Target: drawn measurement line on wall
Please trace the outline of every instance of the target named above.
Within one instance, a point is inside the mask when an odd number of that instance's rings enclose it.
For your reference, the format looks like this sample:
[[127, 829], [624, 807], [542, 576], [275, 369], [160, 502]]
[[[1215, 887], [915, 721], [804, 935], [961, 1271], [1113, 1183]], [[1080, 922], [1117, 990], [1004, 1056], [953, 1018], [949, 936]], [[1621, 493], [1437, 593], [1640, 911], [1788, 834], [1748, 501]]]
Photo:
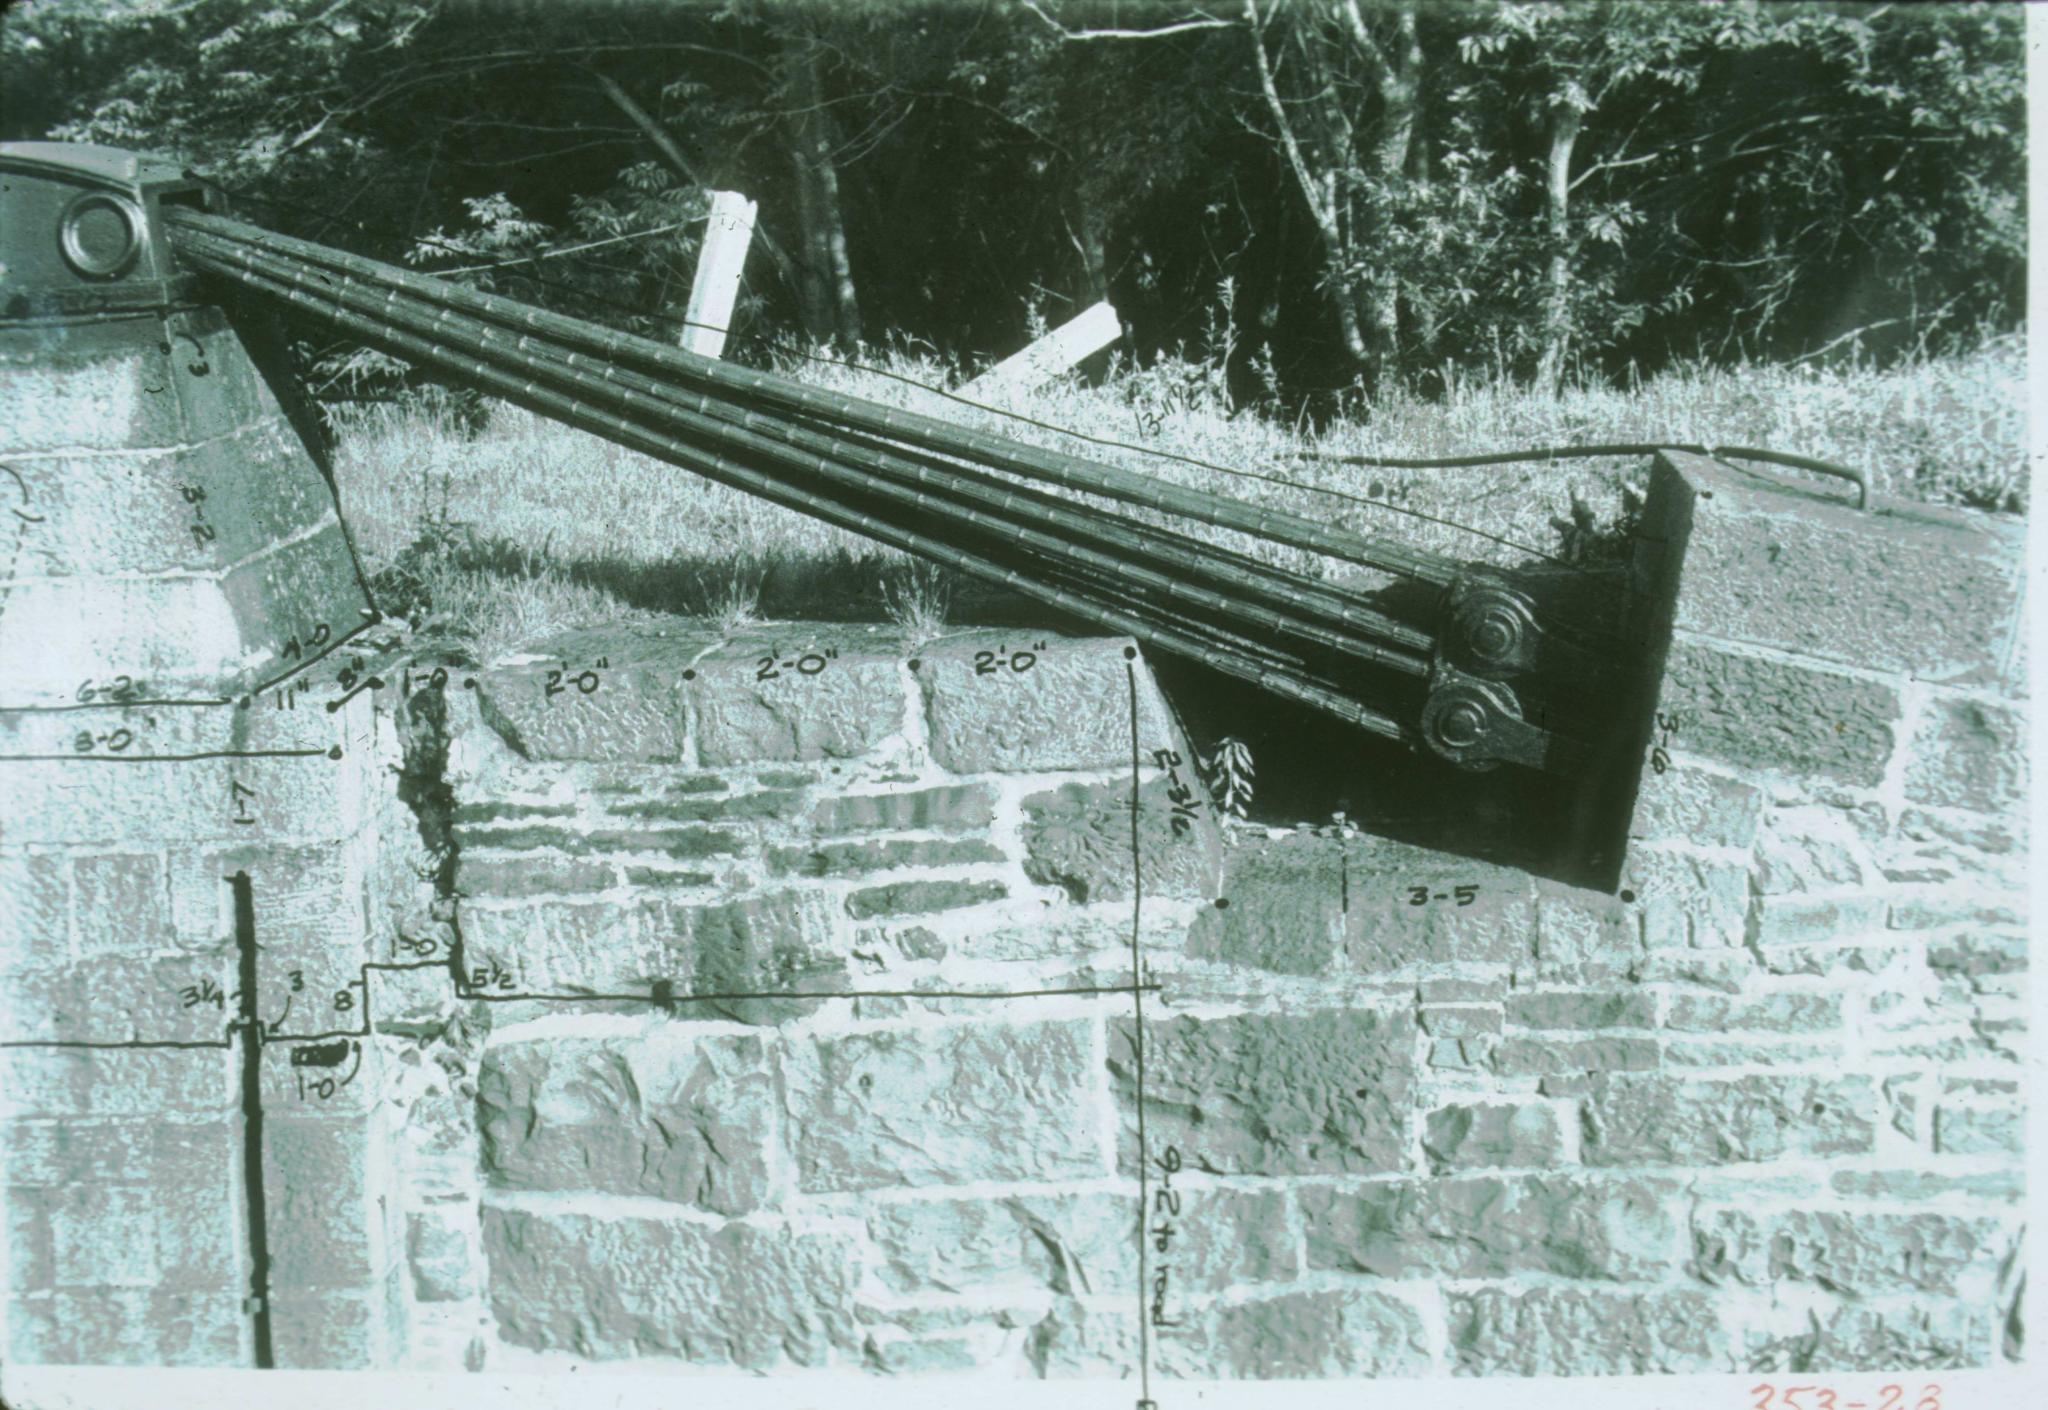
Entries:
[[209, 698], [141, 698], [34, 706], [0, 706], [0, 715], [33, 714], [48, 714], [83, 711], [97, 711], [148, 708], [183, 708], [202, 707], [219, 708], [233, 705], [235, 701], [230, 697], [213, 697]]
[[684, 994], [680, 993], [624, 992], [576, 994], [458, 991], [457, 997], [485, 1002], [627, 1002], [669, 1004], [731, 1000], [883, 998], [927, 999], [932, 998], [1002, 1000], [1020, 998], [1135, 994], [1139, 989], [1158, 990], [1158, 984], [1135, 985], [1079, 986], [1018, 990], [952, 990], [930, 989], [863, 990], [775, 990]]
[[[457, 999], [487, 1002], [632, 1002], [666, 1007], [681, 1003], [781, 999], [851, 999], [868, 998], [993, 1000], [1120, 995], [1161, 989], [1156, 981], [1134, 985], [1065, 986], [1030, 989], [894, 989], [728, 991], [682, 994], [651, 991], [577, 994], [530, 992], [488, 993], [463, 984], [453, 990]], [[265, 1027], [264, 1042], [274, 1045], [322, 1042], [340, 1038], [374, 1038], [367, 979], [371, 971], [393, 972], [448, 968], [446, 960], [409, 962], [367, 962], [359, 967], [359, 977], [345, 987], [362, 989], [364, 1020], [355, 1027], [304, 1033], [281, 1033], [273, 1022]], [[227, 1026], [228, 1036], [218, 1039], [156, 1040], [90, 1040], [45, 1038], [0, 1040], [0, 1047], [111, 1049], [142, 1048], [216, 1050], [232, 1048], [236, 1022]]]
[[337, 760], [343, 756], [339, 745], [324, 749], [315, 748], [276, 750], [226, 750], [171, 754], [88, 753], [57, 753], [14, 755], [0, 755], [0, 763], [37, 762], [98, 762], [117, 763], [192, 762], [219, 759], [248, 759], [322, 757]]
[[1125, 646], [1129, 709], [1131, 758], [1130, 795], [1130, 839], [1132, 872], [1131, 991], [1134, 1009], [1132, 1040], [1135, 1083], [1135, 1112], [1139, 1205], [1136, 1229], [1138, 1244], [1139, 1410], [1157, 1410], [1151, 1395], [1150, 1282], [1147, 1225], [1150, 1214], [1149, 1165], [1145, 1112], [1144, 989], [1141, 949], [1142, 903], [1142, 855], [1140, 825], [1141, 757], [1138, 691], [1133, 647]]
[[252, 685], [241, 696], [112, 698], [52, 705], [0, 705], [0, 715], [38, 715], [94, 710], [156, 708], [221, 708], [251, 703], [259, 696], [311, 670], [323, 660], [384, 620], [381, 616], [372, 616], [326, 645], [318, 653]]
[[122, 1049], [207, 1049], [224, 1050], [233, 1046], [229, 1038], [198, 1040], [87, 1040], [59, 1039], [14, 1039], [0, 1040], [0, 1048], [67, 1048], [105, 1050]]

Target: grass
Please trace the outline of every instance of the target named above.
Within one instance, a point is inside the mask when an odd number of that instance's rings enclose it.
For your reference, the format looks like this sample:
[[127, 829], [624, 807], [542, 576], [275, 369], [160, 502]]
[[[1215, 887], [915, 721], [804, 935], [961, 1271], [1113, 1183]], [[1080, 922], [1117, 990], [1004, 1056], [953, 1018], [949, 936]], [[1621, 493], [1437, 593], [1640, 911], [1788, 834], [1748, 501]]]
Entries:
[[[879, 371], [802, 361], [784, 370], [816, 383], [1461, 557], [1507, 564], [1560, 549], [1571, 521], [1615, 524], [1647, 470], [1640, 461], [1582, 461], [1453, 470], [1393, 471], [1288, 460], [1301, 449], [1416, 457], [1602, 441], [1679, 441], [1764, 446], [1863, 467], [1880, 494], [2021, 513], [2025, 509], [2024, 360], [2018, 338], [2003, 338], [1970, 352], [1882, 370], [1862, 364], [1676, 368], [1626, 388], [1572, 385], [1554, 393], [1446, 374], [1442, 396], [1386, 398], [1367, 417], [1314, 432], [1227, 402], [1214, 364], [1171, 357], [1143, 370], [1120, 364], [1093, 387], [1061, 382], [1011, 403], [1024, 417], [1145, 450], [1108, 447], [972, 407], [914, 385], [950, 380], [937, 363], [902, 352], [866, 352]], [[477, 433], [419, 402], [377, 405], [351, 414], [342, 425], [334, 464], [344, 511], [390, 611], [431, 613], [463, 630], [486, 656], [556, 630], [654, 612], [704, 616], [732, 629], [758, 618], [826, 617], [892, 621], [929, 635], [973, 597], [972, 585], [854, 536], [513, 408], [495, 404]], [[1315, 573], [1321, 562], [1211, 530], [1218, 539]], [[1275, 477], [1260, 482], [1144, 453], [1151, 449]]]

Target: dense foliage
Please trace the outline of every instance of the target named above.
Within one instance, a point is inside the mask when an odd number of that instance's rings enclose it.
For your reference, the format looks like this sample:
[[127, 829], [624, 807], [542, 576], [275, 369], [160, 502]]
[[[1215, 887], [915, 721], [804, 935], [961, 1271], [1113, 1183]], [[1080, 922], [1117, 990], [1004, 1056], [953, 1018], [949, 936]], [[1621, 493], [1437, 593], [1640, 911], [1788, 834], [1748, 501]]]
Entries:
[[2019, 316], [2025, 255], [2022, 24], [2018, 6], [1693, 3], [1689, 0], [1589, 0], [1569, 5], [1213, 0], [1209, 4], [881, 3], [622, 4], [582, 0], [34, 0], [0, 20], [0, 135], [98, 141], [174, 154], [219, 177], [267, 224], [434, 269], [465, 268], [568, 244], [593, 249], [469, 277], [614, 322], [681, 312], [707, 188], [742, 189], [762, 203], [743, 328], [842, 342], [899, 338], [961, 363], [1012, 349], [1032, 327], [1108, 295], [1144, 354], [1192, 343], [1225, 362], [1237, 392], [1439, 387], [1473, 371], [1530, 378], [1611, 377], [1685, 358], [1790, 357], [1833, 346], [1889, 356], [2012, 326]]

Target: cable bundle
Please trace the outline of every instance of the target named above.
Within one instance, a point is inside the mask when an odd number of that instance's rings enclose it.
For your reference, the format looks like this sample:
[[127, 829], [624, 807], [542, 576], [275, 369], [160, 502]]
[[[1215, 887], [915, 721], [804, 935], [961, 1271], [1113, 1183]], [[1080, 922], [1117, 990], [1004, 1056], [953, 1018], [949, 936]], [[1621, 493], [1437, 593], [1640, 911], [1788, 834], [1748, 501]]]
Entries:
[[1388, 616], [1360, 595], [1156, 523], [1058, 493], [1080, 493], [1233, 531], [1445, 589], [1457, 565], [1435, 555], [1253, 505], [742, 367], [194, 209], [165, 208], [174, 245], [182, 259], [387, 353], [461, 379], [477, 389], [730, 486], [1018, 592], [1051, 607], [1316, 707], [1385, 737], [1413, 741], [1414, 729], [1357, 697], [1389, 698], [1390, 673], [1418, 685], [1430, 673], [1433, 635]]

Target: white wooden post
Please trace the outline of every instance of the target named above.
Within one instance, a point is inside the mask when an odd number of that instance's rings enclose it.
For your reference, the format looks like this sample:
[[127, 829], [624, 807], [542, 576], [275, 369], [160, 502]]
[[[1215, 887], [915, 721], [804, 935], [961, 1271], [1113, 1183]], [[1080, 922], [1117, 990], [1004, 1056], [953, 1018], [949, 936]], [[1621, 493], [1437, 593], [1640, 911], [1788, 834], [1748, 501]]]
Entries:
[[705, 235], [695, 273], [680, 344], [683, 350], [714, 358], [721, 357], [756, 219], [757, 204], [740, 193], [714, 190]]
[[988, 401], [1029, 389], [1057, 377], [1093, 353], [1115, 341], [1123, 332], [1114, 306], [1105, 301], [1091, 307], [957, 390], [957, 394], [978, 401]]

